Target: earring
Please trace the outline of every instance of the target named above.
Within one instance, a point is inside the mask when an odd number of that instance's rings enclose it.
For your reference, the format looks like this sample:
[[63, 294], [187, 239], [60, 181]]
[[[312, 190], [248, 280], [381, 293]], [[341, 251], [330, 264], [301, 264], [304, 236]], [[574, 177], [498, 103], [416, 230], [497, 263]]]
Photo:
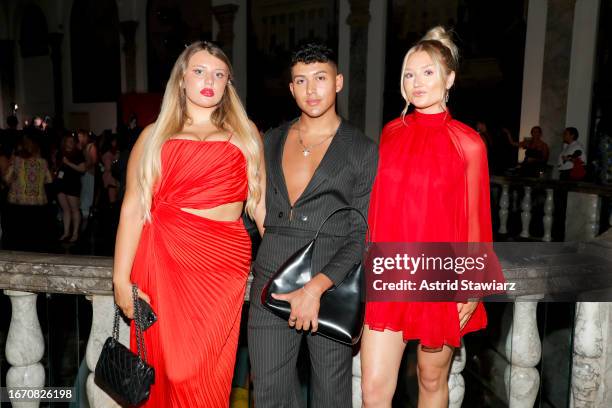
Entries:
[[446, 90], [445, 97], [444, 99], [445, 103], [448, 103], [449, 97], [449, 92], [450, 91]]

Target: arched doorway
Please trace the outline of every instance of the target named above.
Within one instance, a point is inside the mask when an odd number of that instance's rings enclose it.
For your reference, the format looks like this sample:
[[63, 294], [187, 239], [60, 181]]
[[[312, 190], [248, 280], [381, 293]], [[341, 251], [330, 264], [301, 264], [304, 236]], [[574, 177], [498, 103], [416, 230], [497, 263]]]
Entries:
[[70, 33], [72, 84], [73, 101], [77, 103], [108, 102], [117, 102], [121, 89], [120, 74], [120, 36], [117, 7], [114, 0], [75, 0], [72, 8], [70, 22]]
[[46, 18], [40, 7], [33, 3], [28, 3], [22, 8], [17, 16], [19, 23], [17, 33], [18, 37], [17, 48], [17, 59], [15, 76], [16, 88], [16, 101], [19, 106], [20, 119], [26, 119], [36, 115], [52, 115], [55, 111], [54, 104], [53, 75], [51, 60], [49, 56], [48, 27]]

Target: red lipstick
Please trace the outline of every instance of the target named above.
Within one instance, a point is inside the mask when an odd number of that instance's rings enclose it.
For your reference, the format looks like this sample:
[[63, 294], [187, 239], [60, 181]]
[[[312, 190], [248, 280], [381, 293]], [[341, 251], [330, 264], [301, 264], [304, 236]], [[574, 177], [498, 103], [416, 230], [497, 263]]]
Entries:
[[205, 88], [200, 91], [200, 94], [206, 97], [213, 97], [215, 93], [213, 89], [211, 88]]

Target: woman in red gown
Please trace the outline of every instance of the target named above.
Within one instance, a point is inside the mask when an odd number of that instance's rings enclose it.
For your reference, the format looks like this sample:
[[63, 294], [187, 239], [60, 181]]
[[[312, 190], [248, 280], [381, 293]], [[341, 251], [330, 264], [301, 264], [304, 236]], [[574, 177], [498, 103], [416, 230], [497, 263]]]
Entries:
[[[128, 166], [127, 186], [117, 236], [113, 278], [116, 302], [129, 319], [133, 317], [132, 283], [138, 284], [140, 297], [150, 303], [159, 320], [143, 333], [148, 361], [155, 369], [155, 381], [145, 407], [200, 407], [213, 408], [228, 407], [245, 288], [250, 265], [251, 244], [241, 218], [243, 208], [252, 217], [258, 210], [262, 172], [260, 141], [257, 130], [248, 119], [231, 82], [232, 75], [229, 60], [217, 46], [204, 42], [197, 42], [186, 48], [176, 62], [167, 85], [160, 113], [155, 123], [144, 130], [132, 151]], [[134, 327], [132, 323], [131, 347], [136, 350]]]
[[[448, 91], [453, 85], [457, 63], [457, 49], [444, 28], [436, 27], [406, 53], [402, 69], [401, 90], [407, 104], [401, 117], [386, 124], [381, 137], [379, 166], [371, 197], [369, 218], [373, 242], [487, 242], [492, 239], [486, 149], [476, 132], [452, 118], [446, 107]], [[365, 326], [361, 349], [363, 398], [365, 407], [390, 407], [406, 342], [412, 339], [420, 341], [417, 351], [419, 390], [419, 407], [448, 407], [447, 379], [454, 349], [459, 346], [462, 335], [486, 327], [486, 314], [482, 303], [428, 302], [369, 302], [366, 307]], [[414, 112], [406, 115], [409, 104], [414, 105]]]

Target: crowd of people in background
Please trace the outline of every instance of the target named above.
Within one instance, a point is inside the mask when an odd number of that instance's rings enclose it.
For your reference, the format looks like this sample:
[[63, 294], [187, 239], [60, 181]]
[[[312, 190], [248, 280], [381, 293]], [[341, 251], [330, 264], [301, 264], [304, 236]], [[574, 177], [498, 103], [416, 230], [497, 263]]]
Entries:
[[[531, 128], [529, 137], [525, 137], [521, 140], [513, 135], [509, 128], [503, 127], [497, 131], [491, 132], [485, 121], [480, 120], [475, 123], [475, 129], [479, 134], [486, 146], [491, 174], [500, 175], [516, 175], [525, 177], [552, 178], [567, 181], [581, 181], [587, 177], [587, 162], [584, 146], [578, 141], [579, 133], [575, 127], [566, 127], [560, 136], [563, 143], [562, 151], [554, 164], [549, 164], [550, 158], [550, 147], [543, 139], [543, 132], [541, 127], [537, 125]], [[523, 158], [519, 162], [519, 148], [523, 153]]]
[[5, 129], [0, 130], [0, 223], [2, 230], [2, 248], [10, 250], [87, 253], [99, 255], [112, 255], [115, 230], [118, 222], [120, 203], [129, 153], [140, 132], [135, 116], [131, 118], [129, 126], [119, 126], [116, 133], [106, 130], [98, 135], [86, 129], [65, 129], [54, 126], [52, 118], [38, 116], [20, 126], [18, 118], [14, 115], [7, 117]]
[[[127, 125], [119, 125], [116, 133], [106, 130], [98, 135], [86, 129], [69, 130], [54, 126], [52, 117], [37, 116], [24, 122], [20, 128], [17, 116], [8, 116], [5, 128], [0, 131], [0, 220], [3, 249], [61, 252], [65, 251], [103, 255], [112, 254], [121, 201], [124, 192], [127, 161], [132, 147], [141, 131], [133, 114]], [[587, 176], [585, 150], [579, 141], [577, 128], [569, 127], [563, 131], [563, 150], [554, 165], [550, 165], [549, 145], [542, 139], [542, 127], [534, 126], [529, 137], [520, 140], [505, 127], [492, 131], [484, 120], [478, 120], [474, 126], [487, 148], [491, 173], [499, 175], [517, 175], [529, 177], [545, 177], [557, 170], [561, 180], [582, 180]], [[518, 149], [524, 149], [524, 159], [519, 161]]]

